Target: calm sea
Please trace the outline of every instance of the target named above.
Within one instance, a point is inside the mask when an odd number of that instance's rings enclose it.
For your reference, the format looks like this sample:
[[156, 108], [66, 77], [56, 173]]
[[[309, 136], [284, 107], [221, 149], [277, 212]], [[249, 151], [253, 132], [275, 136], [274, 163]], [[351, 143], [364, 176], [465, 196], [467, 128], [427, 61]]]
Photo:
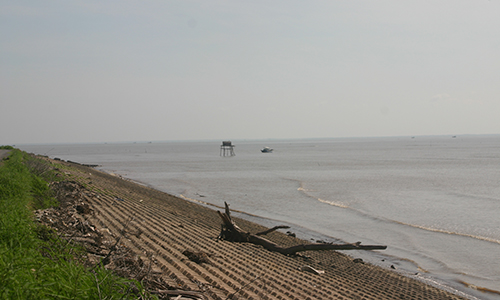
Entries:
[[[101, 169], [141, 182], [168, 193], [196, 201], [222, 206], [227, 202], [231, 208], [245, 213], [238, 216], [270, 226], [288, 224], [299, 237], [330, 242], [357, 242], [386, 245], [388, 250], [371, 253], [359, 251], [345, 252], [354, 257], [359, 257], [386, 268], [394, 267], [399, 272], [441, 287], [468, 294], [471, 299], [500, 299], [500, 294], [467, 288], [466, 284], [495, 291], [500, 291], [500, 135], [490, 136], [453, 136], [328, 139], [233, 141], [236, 157], [220, 157], [221, 141], [48, 145], [26, 145], [18, 147], [26, 151], [89, 164], [99, 164]], [[260, 153], [264, 145], [273, 148], [274, 153]]]

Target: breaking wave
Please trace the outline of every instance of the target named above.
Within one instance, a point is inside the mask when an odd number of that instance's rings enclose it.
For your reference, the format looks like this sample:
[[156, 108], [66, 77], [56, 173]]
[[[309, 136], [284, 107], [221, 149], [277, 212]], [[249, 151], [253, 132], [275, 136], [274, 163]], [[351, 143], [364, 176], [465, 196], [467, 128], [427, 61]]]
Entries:
[[500, 244], [500, 240], [499, 240], [492, 238], [474, 235], [473, 234], [461, 233], [447, 230], [434, 228], [418, 225], [403, 222], [394, 220], [389, 220], [391, 221], [398, 224], [408, 226], [415, 228], [433, 232], [441, 233], [445, 234], [454, 235], [472, 238], [489, 242], [493, 243]]

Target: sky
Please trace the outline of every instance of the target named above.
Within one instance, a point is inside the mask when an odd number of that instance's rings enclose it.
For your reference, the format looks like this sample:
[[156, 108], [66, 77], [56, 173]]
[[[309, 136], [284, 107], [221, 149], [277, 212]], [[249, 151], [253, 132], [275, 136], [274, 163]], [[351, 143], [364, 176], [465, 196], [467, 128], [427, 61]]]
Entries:
[[90, 143], [131, 141], [265, 139], [482, 134], [500, 134], [500, 0], [407, 0], [300, 1], [292, 0], [262, 1], [152, 0], [146, 1], [116, 0], [104, 1], [0, 0], [0, 144], [53, 143]]

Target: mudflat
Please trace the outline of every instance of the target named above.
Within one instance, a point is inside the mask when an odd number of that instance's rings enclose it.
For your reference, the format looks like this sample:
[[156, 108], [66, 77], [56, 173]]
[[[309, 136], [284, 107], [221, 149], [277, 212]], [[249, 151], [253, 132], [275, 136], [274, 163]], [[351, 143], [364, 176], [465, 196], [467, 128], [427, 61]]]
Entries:
[[[97, 231], [106, 232], [145, 261], [150, 261], [153, 265], [152, 269], [170, 289], [193, 291], [207, 299], [417, 299], [425, 300], [440, 299], [465, 299], [456, 295], [394, 272], [364, 262], [335, 251], [308, 251], [296, 256], [286, 256], [249, 243], [236, 243], [218, 239], [222, 222], [216, 210], [191, 202], [98, 170], [72, 163], [47, 159], [58, 168], [65, 180], [78, 184], [81, 188], [77, 200], [89, 206], [92, 212], [85, 217]], [[284, 246], [292, 246], [309, 242], [276, 231], [268, 234], [265, 238]], [[261, 232], [268, 229], [257, 224], [233, 217], [234, 221], [244, 230], [253, 233]], [[182, 299], [202, 299], [184, 295]], [[318, 275], [314, 270], [322, 271]]]

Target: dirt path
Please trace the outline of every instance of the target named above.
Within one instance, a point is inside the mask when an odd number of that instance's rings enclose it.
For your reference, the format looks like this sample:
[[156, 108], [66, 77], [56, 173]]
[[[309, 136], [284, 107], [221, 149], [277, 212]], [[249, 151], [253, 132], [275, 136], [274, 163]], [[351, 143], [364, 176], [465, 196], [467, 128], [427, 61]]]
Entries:
[[[352, 258], [333, 251], [305, 252], [303, 257], [291, 257], [271, 252], [252, 244], [217, 241], [221, 222], [216, 211], [90, 168], [63, 162], [55, 162], [67, 165], [64, 176], [86, 187], [83, 197], [93, 210], [92, 221], [103, 231], [107, 231], [118, 237], [121, 232], [128, 232], [120, 241], [145, 259], [152, 256], [166, 282], [179, 289], [199, 291], [208, 299], [372, 299], [419, 299], [423, 300], [442, 299], [463, 299], [457, 296], [387, 270], [367, 264], [354, 262]], [[276, 231], [267, 237], [278, 243], [290, 246], [305, 242]], [[264, 231], [262, 226], [234, 218], [243, 229], [253, 232]], [[188, 258], [186, 250], [201, 254], [205, 261], [198, 263]], [[326, 273], [318, 275], [299, 270], [304, 266], [310, 266]]]

